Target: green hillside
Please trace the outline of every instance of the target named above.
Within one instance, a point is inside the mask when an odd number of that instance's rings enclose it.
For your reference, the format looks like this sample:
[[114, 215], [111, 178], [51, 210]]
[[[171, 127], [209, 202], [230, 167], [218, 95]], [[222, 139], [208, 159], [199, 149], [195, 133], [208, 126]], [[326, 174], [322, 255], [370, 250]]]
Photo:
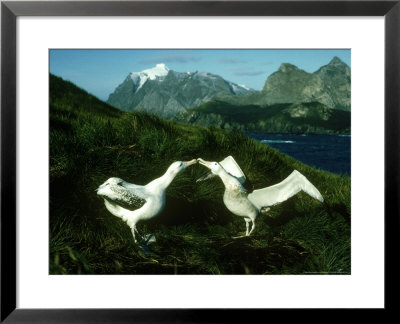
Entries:
[[234, 104], [218, 100], [212, 100], [196, 108], [188, 109], [177, 115], [174, 119], [178, 121], [201, 126], [211, 126], [240, 131], [246, 131], [276, 133], [298, 133], [335, 134], [350, 134], [350, 129], [351, 123], [350, 112], [336, 109], [331, 109], [320, 103], [316, 102], [288, 104], [276, 104], [267, 106], [250, 104]]
[[[313, 169], [267, 146], [230, 131], [186, 125], [139, 113], [129, 113], [116, 110], [68, 82], [50, 74], [50, 261], [49, 268], [50, 274], [257, 274], [350, 273], [350, 177], [343, 177]], [[223, 186], [219, 178], [196, 184], [196, 179], [205, 174], [206, 170], [202, 165], [192, 166], [176, 177], [168, 189], [166, 208], [161, 214], [150, 222], [137, 224], [139, 232], [155, 234], [157, 241], [149, 246], [150, 253], [134, 244], [129, 227], [107, 211], [102, 200], [97, 197], [95, 189], [109, 177], [116, 176], [133, 183], [144, 184], [161, 175], [173, 161], [200, 157], [210, 160], [220, 160], [229, 155], [234, 156], [256, 189], [271, 185], [282, 180], [296, 168], [302, 173], [320, 190], [326, 201], [324, 205], [304, 194], [300, 194], [271, 209], [270, 216], [257, 217], [257, 227], [250, 237], [238, 239], [231, 238], [245, 232], [245, 222], [228, 211], [222, 202]]]

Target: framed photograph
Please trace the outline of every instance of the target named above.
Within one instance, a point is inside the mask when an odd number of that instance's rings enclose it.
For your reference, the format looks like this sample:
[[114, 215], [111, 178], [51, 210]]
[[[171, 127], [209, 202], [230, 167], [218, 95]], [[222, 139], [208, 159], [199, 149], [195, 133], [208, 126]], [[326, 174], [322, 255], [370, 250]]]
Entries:
[[390, 297], [398, 282], [390, 256], [398, 242], [398, 194], [399, 25], [400, 5], [398, 1], [151, 1], [33, 2], [3, 1], [1, 8], [2, 33], [1, 126], [2, 186], [1, 209], [1, 321], [13, 322], [233, 322], [274, 309], [393, 309], [394, 302]]

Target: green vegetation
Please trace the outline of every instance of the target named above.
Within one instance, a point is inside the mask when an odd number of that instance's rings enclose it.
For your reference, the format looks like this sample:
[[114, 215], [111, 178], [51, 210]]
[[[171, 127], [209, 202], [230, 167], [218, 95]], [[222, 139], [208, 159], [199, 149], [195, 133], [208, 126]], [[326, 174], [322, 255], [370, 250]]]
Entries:
[[351, 119], [350, 118], [350, 112], [341, 110], [327, 108], [324, 104], [318, 102], [278, 104], [268, 105], [240, 104], [234, 104], [219, 100], [212, 100], [198, 107], [186, 110], [175, 117], [175, 120], [195, 125], [217, 127], [239, 131], [267, 132], [272, 133], [298, 133], [335, 134], [350, 134]]
[[[71, 84], [51, 75], [50, 82], [50, 257], [49, 270], [51, 274], [261, 274], [350, 273], [350, 179], [311, 168], [267, 146], [233, 132], [214, 128], [197, 127], [164, 120], [144, 114], [118, 111]], [[108, 212], [94, 190], [109, 177], [116, 176], [133, 183], [144, 184], [161, 175], [173, 161], [200, 157], [210, 160], [220, 160], [229, 155], [234, 156], [256, 189], [282, 181], [294, 168], [299, 170], [320, 190], [326, 201], [326, 206], [302, 193], [271, 209], [270, 216], [258, 216], [256, 229], [249, 238], [231, 239], [245, 231], [245, 222], [228, 211], [222, 202], [223, 186], [219, 178], [199, 183], [195, 180], [208, 171], [200, 165], [192, 166], [176, 177], [167, 191], [167, 202], [165, 210], [150, 222], [137, 224], [140, 232], [155, 234], [157, 241], [149, 246], [151, 254], [134, 244], [129, 227], [119, 219]]]

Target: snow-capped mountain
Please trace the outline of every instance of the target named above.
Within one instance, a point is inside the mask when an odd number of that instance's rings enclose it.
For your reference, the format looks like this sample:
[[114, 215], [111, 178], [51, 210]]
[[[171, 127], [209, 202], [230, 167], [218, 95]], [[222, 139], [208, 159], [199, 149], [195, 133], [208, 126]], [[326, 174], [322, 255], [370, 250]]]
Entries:
[[137, 87], [136, 92], [142, 87], [147, 80], [152, 80], [163, 81], [165, 76], [167, 75], [169, 70], [166, 66], [167, 65], [160, 63], [162, 64], [158, 64], [153, 68], [141, 71], [142, 72], [131, 72], [130, 76], [132, 80]]
[[244, 86], [228, 81], [217, 75], [211, 73], [198, 71], [192, 72], [177, 72], [169, 69], [166, 65], [161, 63], [150, 69], [147, 69], [140, 72], [132, 72], [126, 78], [115, 90], [109, 97], [107, 102], [114, 106], [126, 111], [141, 110], [153, 113], [164, 118], [171, 118], [184, 109], [195, 107], [211, 99], [216, 95], [222, 93], [241, 96], [255, 91]]

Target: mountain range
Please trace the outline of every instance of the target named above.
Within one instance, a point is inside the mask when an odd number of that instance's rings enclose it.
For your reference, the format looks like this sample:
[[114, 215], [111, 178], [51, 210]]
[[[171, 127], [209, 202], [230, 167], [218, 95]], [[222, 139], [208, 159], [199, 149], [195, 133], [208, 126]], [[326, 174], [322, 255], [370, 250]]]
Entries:
[[350, 68], [338, 58], [334, 57], [329, 64], [323, 66], [314, 73], [308, 73], [291, 64], [287, 63], [282, 64], [278, 71], [269, 76], [261, 92], [267, 104], [302, 102], [319, 102], [325, 105], [329, 108], [339, 109], [349, 111], [350, 109], [351, 77]]
[[241, 97], [233, 96], [229, 94], [223, 93], [218, 94], [215, 99], [237, 105], [247, 105], [251, 104], [260, 105], [270, 105], [282, 103], [297, 103], [318, 102], [324, 104], [327, 108], [351, 111], [351, 72], [350, 67], [338, 58], [334, 57], [328, 64], [321, 67], [313, 73], [309, 73], [290, 63], [282, 63], [277, 71], [271, 74], [267, 79], [262, 90]]
[[192, 72], [178, 72], [171, 70], [164, 64], [158, 64], [153, 68], [138, 72], [131, 72], [125, 79], [108, 98], [107, 102], [112, 105], [122, 110], [129, 111], [137, 110], [149, 112], [167, 119], [171, 118], [184, 109], [198, 106], [210, 100], [218, 93], [228, 93], [236, 96], [240, 96], [254, 92], [254, 90], [248, 88], [226, 80], [219, 76], [211, 73], [198, 71]]
[[[257, 91], [224, 79], [220, 76], [207, 72], [178, 72], [171, 70], [164, 64], [158, 64], [154, 67], [143, 71], [130, 73], [109, 97], [107, 103], [124, 111], [144, 111], [168, 119], [194, 124], [251, 131], [284, 132], [350, 133], [351, 87], [351, 68], [335, 56], [330, 62], [311, 74], [290, 63], [282, 63], [277, 71], [271, 74], [267, 79], [262, 90]], [[247, 116], [253, 116], [254, 120], [249, 121]]]

